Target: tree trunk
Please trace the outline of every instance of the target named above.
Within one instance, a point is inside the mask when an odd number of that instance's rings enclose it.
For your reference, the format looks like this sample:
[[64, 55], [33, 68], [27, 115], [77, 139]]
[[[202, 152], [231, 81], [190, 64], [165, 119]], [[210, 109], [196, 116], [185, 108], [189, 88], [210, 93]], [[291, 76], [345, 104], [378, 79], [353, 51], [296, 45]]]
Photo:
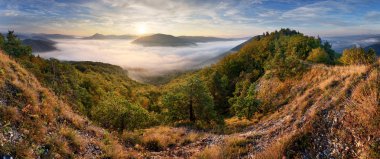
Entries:
[[190, 99], [189, 108], [189, 118], [191, 122], [195, 122], [196, 119], [195, 118], [193, 109], [193, 105], [192, 101], [194, 100]]

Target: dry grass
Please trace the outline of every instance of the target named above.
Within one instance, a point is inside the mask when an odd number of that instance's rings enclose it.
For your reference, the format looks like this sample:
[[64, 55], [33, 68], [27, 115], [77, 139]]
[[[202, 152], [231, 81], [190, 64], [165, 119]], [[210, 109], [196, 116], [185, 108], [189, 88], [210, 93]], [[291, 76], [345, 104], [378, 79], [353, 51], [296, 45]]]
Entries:
[[118, 143], [113, 137], [114, 136], [110, 134], [106, 134], [104, 139], [103, 139], [101, 143], [99, 143], [100, 146], [105, 152], [102, 157], [103, 158], [126, 158], [129, 156], [126, 151], [125, 151], [123, 146]]
[[379, 93], [380, 84], [379, 82], [380, 78], [379, 73], [378, 71], [373, 71], [369, 76], [366, 82], [358, 84], [358, 86], [353, 90], [351, 100], [347, 101], [348, 106], [352, 109], [351, 113], [359, 120], [359, 122], [366, 126], [369, 130], [370, 131], [375, 131], [379, 128], [380, 124], [380, 109], [379, 102], [380, 104]]
[[288, 134], [286, 135], [285, 135], [272, 144], [263, 151], [256, 154], [255, 154], [253, 158], [258, 159], [281, 159], [285, 157], [285, 152], [290, 143], [296, 139], [294, 134]]
[[223, 150], [218, 146], [210, 146], [212, 147], [207, 147], [202, 151], [198, 153], [197, 153], [190, 158], [199, 159], [223, 159], [224, 157], [221, 152]]
[[18, 109], [14, 107], [7, 107], [0, 105], [0, 119], [4, 121], [8, 121], [12, 123], [14, 123], [19, 122], [21, 118], [20, 119], [21, 115]]
[[230, 119], [225, 119], [225, 134], [230, 134], [234, 133], [241, 132], [249, 127], [253, 125], [259, 121], [260, 116], [258, 113], [253, 119], [249, 120], [245, 118], [240, 119], [236, 117], [228, 118]]
[[[8, 124], [14, 133], [19, 133], [23, 136], [23, 140], [11, 140], [1, 137], [8, 135], [0, 130], [1, 145], [10, 145], [11, 147], [6, 147], [0, 146], [0, 152], [11, 155], [17, 158], [40, 158], [42, 154], [49, 158], [97, 158], [103, 156], [115, 158], [126, 158], [136, 153], [127, 150], [119, 143], [118, 139], [114, 138], [115, 134], [106, 134], [103, 129], [93, 125], [85, 118], [73, 112], [69, 106], [61, 101], [49, 90], [41, 86], [34, 76], [29, 73], [14, 61], [0, 52], [0, 125]], [[96, 151], [102, 154], [92, 154], [92, 150], [88, 150], [89, 143], [94, 144], [101, 149]], [[48, 151], [44, 149], [50, 147]]]
[[82, 137], [80, 137], [76, 131], [68, 127], [62, 127], [60, 130], [60, 134], [62, 134], [69, 142], [71, 146], [74, 150], [72, 151], [77, 152], [83, 151], [84, 148], [87, 143]]
[[164, 126], [159, 126], [161, 127], [156, 127], [148, 129], [146, 129], [141, 137], [141, 141], [144, 146], [145, 146], [149, 149], [150, 145], [152, 149], [156, 149], [154, 147], [157, 142], [157, 146], [162, 148], [164, 149], [170, 147], [185, 145], [193, 142], [197, 140], [201, 137], [203, 136], [203, 135], [199, 133], [189, 132], [184, 128], [172, 128]]
[[128, 146], [141, 150], [142, 148], [141, 146], [150, 151], [161, 151], [168, 148], [178, 147], [186, 145], [194, 142], [202, 138], [207, 134], [191, 131], [184, 128], [175, 128], [164, 126], [159, 126], [147, 129], [134, 131], [133, 132], [129, 131], [125, 131], [120, 135], [124, 143]]
[[222, 144], [207, 147], [202, 151], [195, 154], [194, 154], [192, 158], [205, 159], [210, 159], [208, 158], [215, 159], [232, 159], [232, 158], [236, 159], [241, 158], [247, 155], [250, 149], [252, 149], [252, 141], [253, 140], [242, 137], [234, 136], [232, 136], [225, 139], [224, 140]]

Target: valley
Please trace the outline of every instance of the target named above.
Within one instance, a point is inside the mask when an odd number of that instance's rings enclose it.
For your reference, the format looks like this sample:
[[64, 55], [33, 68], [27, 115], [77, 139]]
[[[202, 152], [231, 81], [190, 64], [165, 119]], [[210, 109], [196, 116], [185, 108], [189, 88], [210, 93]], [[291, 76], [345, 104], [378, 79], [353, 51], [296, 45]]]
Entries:
[[24, 45], [10, 31], [1, 45], [3, 51], [0, 55], [0, 127], [0, 155], [6, 155], [18, 158], [208, 158], [213, 159], [230, 158], [339, 158], [344, 154], [343, 158], [377, 158], [379, 139], [378, 119], [379, 105], [379, 62], [375, 51], [362, 48], [355, 48], [346, 49], [341, 56], [336, 55], [330, 44], [312, 36], [307, 36], [294, 30], [283, 29], [267, 34], [259, 35], [240, 46], [237, 51], [223, 56], [213, 64], [175, 75], [159, 85], [144, 84], [131, 79], [130, 73], [119, 66], [99, 62], [83, 61], [62, 61], [33, 55], [30, 47]]

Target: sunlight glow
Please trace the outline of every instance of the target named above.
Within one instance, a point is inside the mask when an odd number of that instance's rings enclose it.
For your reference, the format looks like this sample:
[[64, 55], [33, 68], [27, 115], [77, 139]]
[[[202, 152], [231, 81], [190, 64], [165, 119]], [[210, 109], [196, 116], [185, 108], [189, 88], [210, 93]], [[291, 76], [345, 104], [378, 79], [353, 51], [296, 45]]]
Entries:
[[138, 25], [137, 28], [137, 33], [141, 35], [146, 34], [147, 30], [146, 25], [144, 24], [140, 24], [142, 25]]

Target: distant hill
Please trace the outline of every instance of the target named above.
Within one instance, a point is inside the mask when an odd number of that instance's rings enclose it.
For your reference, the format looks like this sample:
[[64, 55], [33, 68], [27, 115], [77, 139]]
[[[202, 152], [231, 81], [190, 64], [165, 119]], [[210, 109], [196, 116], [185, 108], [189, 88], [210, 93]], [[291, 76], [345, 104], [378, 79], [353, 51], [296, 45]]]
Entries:
[[235, 47], [230, 50], [231, 51], [238, 51], [245, 45], [260, 37], [262, 35], [257, 35], [259, 36], [255, 36], [242, 43]]
[[177, 38], [179, 38], [195, 43], [202, 42], [200, 43], [205, 42], [210, 42], [223, 41], [227, 41], [236, 40], [238, 39], [230, 38], [221, 38], [215, 37], [199, 36], [180, 36]]
[[256, 37], [253, 37], [242, 43], [236, 46], [230, 50], [215, 57], [208, 60], [204, 61], [197, 66], [197, 68], [203, 68], [203, 67], [208, 65], [214, 63], [218, 62], [219, 60], [230, 54], [238, 52], [243, 46], [251, 42], [255, 39], [259, 37], [258, 36], [254, 36]]
[[58, 49], [54, 46], [56, 43], [56, 42], [49, 40], [33, 39], [26, 39], [21, 42], [25, 45], [31, 46], [34, 53], [35, 52], [47, 52], [56, 50]]
[[153, 35], [141, 37], [133, 41], [132, 43], [139, 44], [145, 46], [159, 46], [170, 47], [189, 46], [195, 46], [197, 45], [193, 42], [177, 37], [171, 35], [161, 34], [155, 34]]
[[369, 35], [367, 35], [363, 34], [365, 35], [360, 35], [344, 36], [330, 37], [326, 37], [322, 38], [322, 39], [327, 41], [332, 44], [332, 47], [336, 52], [341, 53], [342, 53], [344, 49], [351, 48], [355, 46], [360, 47], [365, 47], [378, 43], [380, 40], [380, 35], [373, 34]]
[[30, 36], [34, 39], [38, 37], [40, 37], [50, 39], [70, 39], [75, 38], [75, 37], [71, 35], [55, 34], [49, 34], [39, 33], [37, 34], [31, 34]]
[[131, 39], [136, 37], [133, 35], [105, 35], [97, 33], [93, 35], [88, 37], [84, 37], [83, 39], [100, 39], [98, 40], [103, 39]]
[[366, 47], [364, 48], [367, 50], [371, 48], [375, 50], [378, 56], [380, 56], [380, 43], [375, 43], [377, 44], [373, 44]]

